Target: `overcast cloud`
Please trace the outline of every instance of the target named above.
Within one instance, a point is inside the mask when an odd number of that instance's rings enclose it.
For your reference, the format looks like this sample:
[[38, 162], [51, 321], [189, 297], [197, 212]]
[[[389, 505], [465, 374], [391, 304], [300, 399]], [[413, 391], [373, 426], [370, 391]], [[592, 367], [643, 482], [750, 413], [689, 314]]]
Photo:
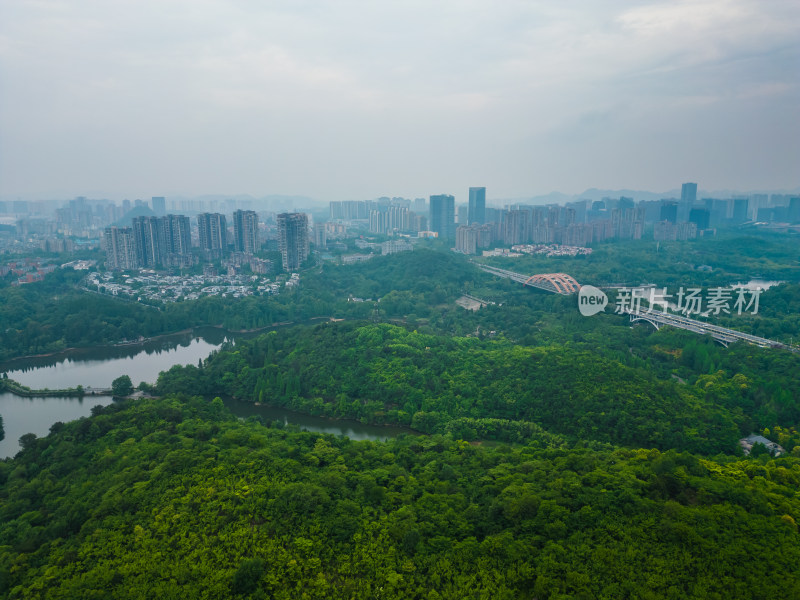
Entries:
[[589, 187], [666, 190], [694, 180], [704, 188], [756, 189], [800, 186], [800, 1], [708, 0], [645, 2], [562, 0], [557, 2], [393, 1], [35, 0], [3, 0], [0, 4], [0, 195], [25, 197], [103, 193], [113, 198], [215, 193], [302, 194], [325, 200], [453, 193], [461, 202], [469, 185], [486, 185], [489, 198], [523, 197], [557, 190], [573, 194]]

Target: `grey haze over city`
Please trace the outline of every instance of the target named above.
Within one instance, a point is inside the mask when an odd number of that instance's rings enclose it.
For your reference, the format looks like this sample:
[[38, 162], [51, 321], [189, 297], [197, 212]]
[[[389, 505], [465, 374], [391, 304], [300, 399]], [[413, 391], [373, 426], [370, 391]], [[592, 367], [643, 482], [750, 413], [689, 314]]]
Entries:
[[85, 195], [112, 199], [212, 194], [301, 195], [323, 201], [395, 195], [413, 197], [445, 192], [465, 201], [468, 186], [486, 186], [491, 198], [533, 197], [558, 191], [571, 196], [589, 188], [664, 191], [695, 180], [704, 188], [742, 191], [796, 189], [800, 180], [800, 2], [755, 0], [507, 2], [469, 1], [337, 2], [5, 0], [0, 7], [0, 197], [40, 199]]

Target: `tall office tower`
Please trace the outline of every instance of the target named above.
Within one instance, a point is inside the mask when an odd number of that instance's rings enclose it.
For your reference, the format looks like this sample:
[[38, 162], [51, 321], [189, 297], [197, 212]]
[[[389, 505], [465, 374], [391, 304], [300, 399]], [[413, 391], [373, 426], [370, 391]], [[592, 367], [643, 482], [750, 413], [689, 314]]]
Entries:
[[247, 254], [253, 254], [258, 248], [258, 220], [257, 215], [254, 211], [248, 210], [237, 210], [233, 212], [234, 230], [234, 248], [236, 252], [243, 252]]
[[430, 217], [429, 222], [431, 231], [438, 232], [438, 237], [448, 240], [453, 240], [455, 237], [455, 206], [454, 195], [430, 195]]
[[327, 229], [325, 223], [315, 223], [313, 227], [314, 242], [316, 249], [323, 249], [327, 247]]
[[171, 214], [160, 219], [163, 225], [165, 244], [165, 250], [167, 254], [186, 255], [191, 254], [191, 229], [189, 217], [184, 215], [175, 215]]
[[741, 223], [748, 220], [749, 203], [748, 198], [735, 198], [732, 203], [732, 218], [734, 223]]
[[198, 224], [199, 242], [201, 250], [210, 255], [220, 256], [227, 250], [227, 225], [225, 215], [218, 213], [202, 213], [197, 216]]
[[788, 212], [788, 221], [792, 223], [800, 223], [800, 197], [791, 197], [789, 201]]
[[697, 200], [697, 183], [683, 183], [681, 190], [681, 198], [677, 217], [678, 221], [687, 221], [690, 212]]
[[478, 223], [479, 224], [486, 223], [485, 212], [486, 187], [469, 187], [469, 193], [468, 216], [468, 224]]
[[696, 202], [697, 196], [697, 183], [683, 183], [681, 190], [681, 203], [688, 203], [690, 206]]
[[678, 206], [676, 202], [662, 200], [662, 203], [660, 209], [660, 221], [667, 221], [674, 224], [677, 222]]
[[130, 228], [109, 227], [104, 230], [104, 246], [106, 253], [106, 268], [116, 270], [129, 270], [138, 268], [139, 264], [137, 260], [134, 239], [133, 230]]
[[757, 220], [757, 215], [759, 209], [768, 205], [768, 194], [751, 194], [750, 199], [748, 207], [748, 218], [751, 220]]
[[421, 214], [427, 212], [427, 204], [425, 198], [416, 198], [414, 201], [413, 208], [414, 212]]
[[166, 210], [165, 197], [151, 197], [151, 203], [153, 212], [158, 216], [166, 216]]
[[309, 250], [308, 229], [308, 216], [303, 213], [282, 213], [277, 216], [279, 235], [279, 245], [282, 257], [283, 268], [286, 272], [297, 270], [307, 258]]
[[164, 255], [167, 251], [165, 247], [166, 243], [163, 227], [163, 222], [159, 218], [151, 216], [135, 217], [132, 222], [132, 228], [135, 250], [139, 267], [152, 268], [164, 263]]
[[732, 208], [733, 204], [731, 199], [707, 199], [707, 202], [711, 205], [710, 213], [711, 223], [714, 227], [726, 224], [728, 220], [732, 217]]

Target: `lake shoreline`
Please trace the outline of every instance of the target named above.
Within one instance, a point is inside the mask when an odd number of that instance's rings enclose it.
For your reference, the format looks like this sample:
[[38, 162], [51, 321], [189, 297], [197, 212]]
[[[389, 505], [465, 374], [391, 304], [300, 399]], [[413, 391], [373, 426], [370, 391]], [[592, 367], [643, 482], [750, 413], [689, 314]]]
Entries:
[[226, 328], [222, 325], [202, 325], [140, 339], [106, 344], [70, 347], [47, 353], [11, 357], [1, 360], [0, 364], [4, 365], [20, 361], [58, 357], [68, 358], [67, 354], [89, 350], [97, 350], [107, 348], [134, 348], [148, 343], [175, 336], [190, 334], [199, 329], [216, 329], [234, 335], [248, 335], [288, 326], [299, 325], [313, 321], [327, 320], [331, 322], [337, 322], [345, 319], [337, 319], [331, 316], [317, 316], [300, 322], [290, 321], [278, 322], [267, 326], [251, 329], [234, 330]]

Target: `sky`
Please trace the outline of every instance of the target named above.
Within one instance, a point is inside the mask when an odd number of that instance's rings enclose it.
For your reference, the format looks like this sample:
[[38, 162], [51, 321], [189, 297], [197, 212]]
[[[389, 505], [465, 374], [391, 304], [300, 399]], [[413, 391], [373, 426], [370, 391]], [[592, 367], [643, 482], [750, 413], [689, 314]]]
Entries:
[[704, 189], [786, 189], [800, 186], [800, 2], [794, 0], [597, 1], [420, 0], [1, 0], [0, 5], [0, 196], [45, 199], [83, 195], [113, 199], [213, 194], [304, 195], [323, 201], [387, 196], [423, 197], [444, 192], [466, 201], [468, 186], [487, 186], [487, 198], [523, 198], [556, 191], [573, 194], [588, 188], [667, 190], [691, 180]]

